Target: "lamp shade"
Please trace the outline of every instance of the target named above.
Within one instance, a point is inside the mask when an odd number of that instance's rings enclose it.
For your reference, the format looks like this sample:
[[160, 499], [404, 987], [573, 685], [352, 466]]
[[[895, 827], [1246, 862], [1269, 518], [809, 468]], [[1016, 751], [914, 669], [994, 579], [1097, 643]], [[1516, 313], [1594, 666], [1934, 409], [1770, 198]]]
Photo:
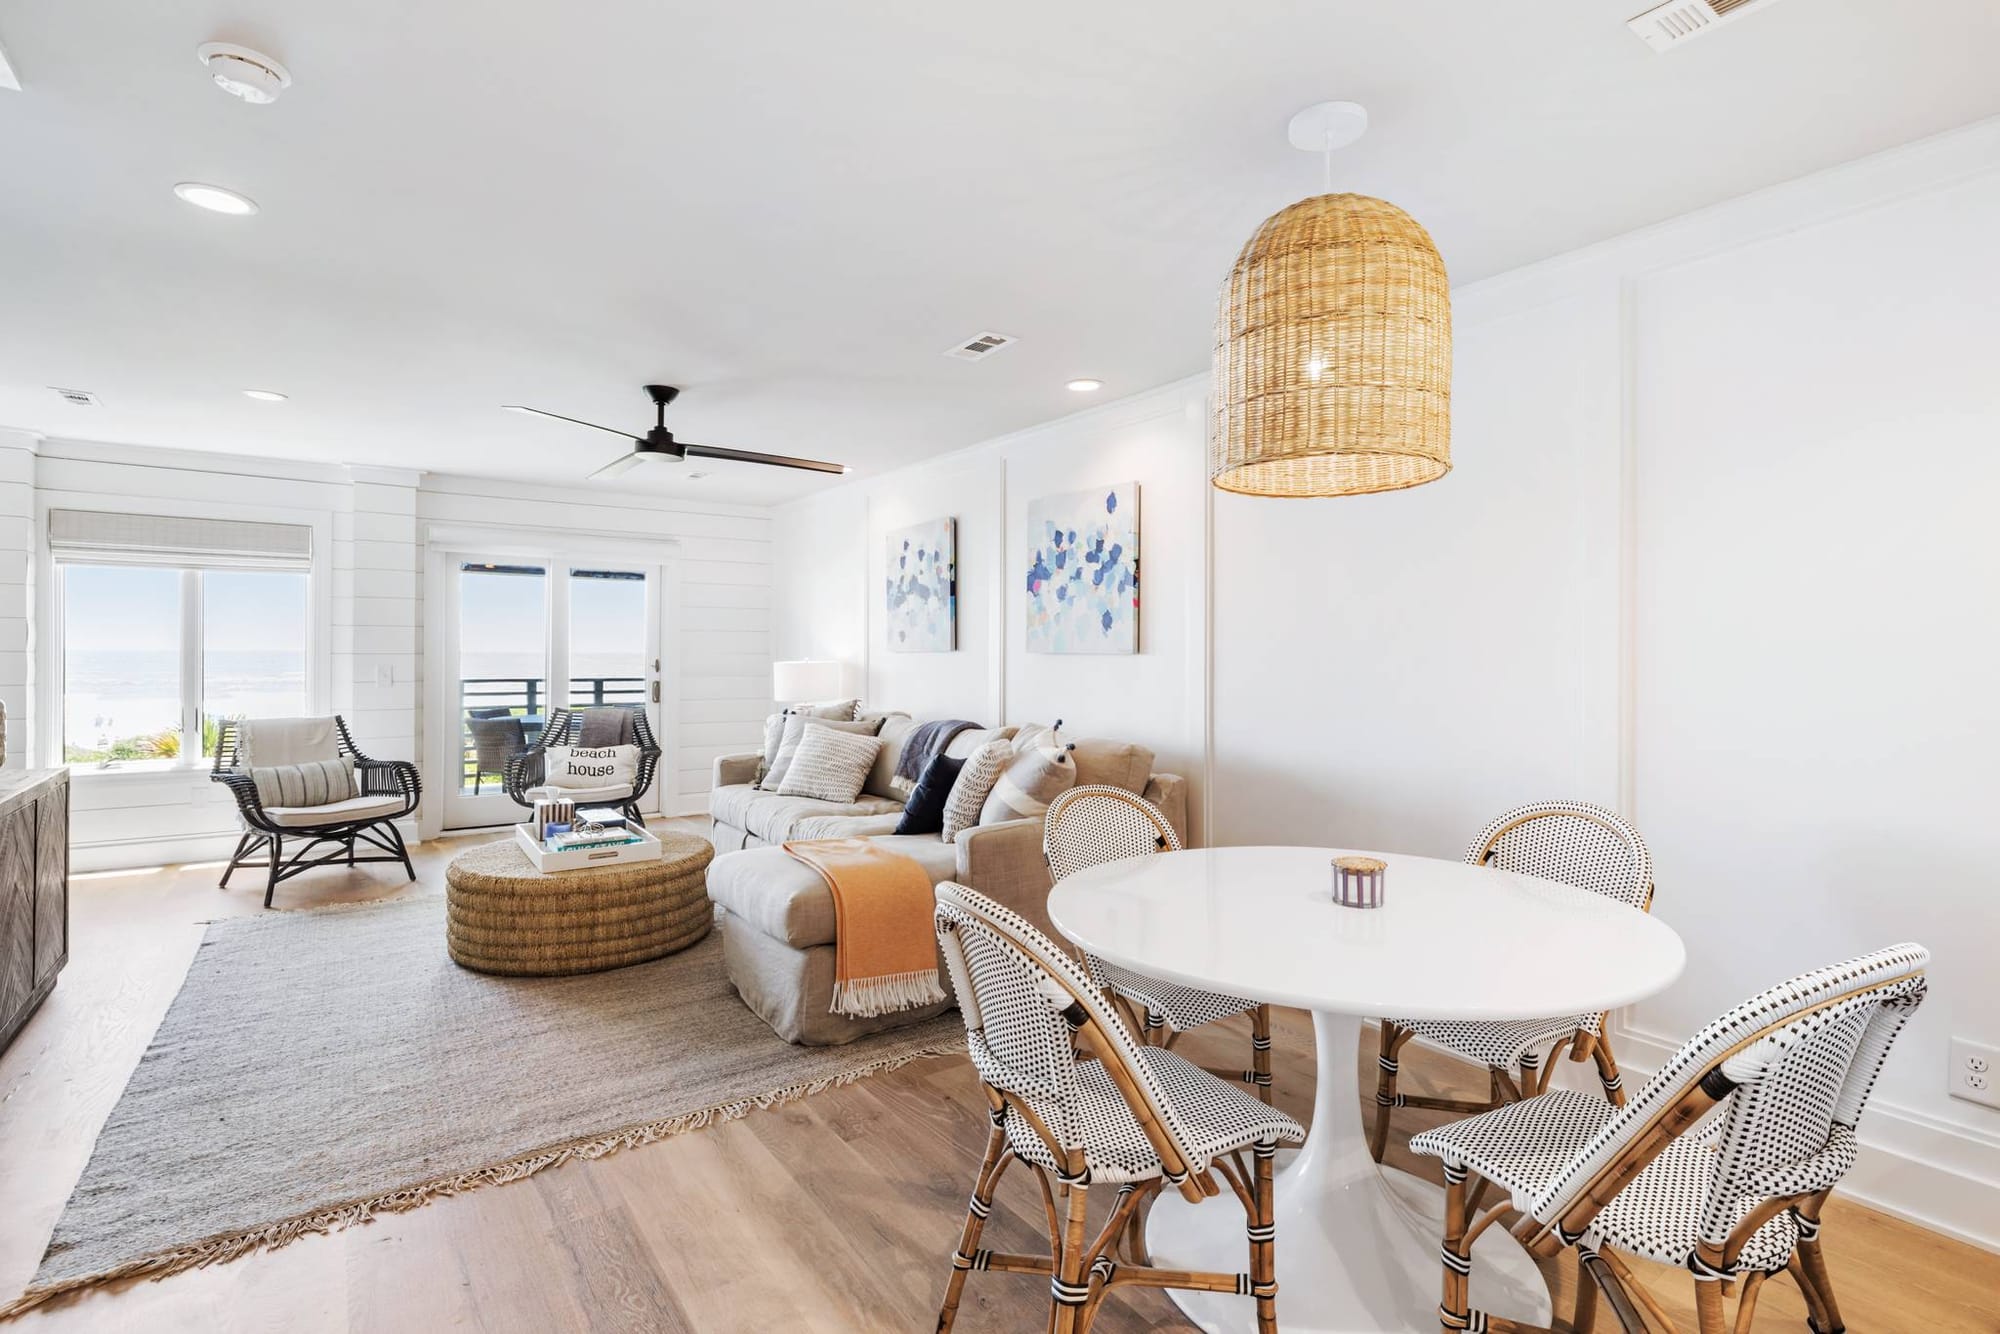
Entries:
[[1451, 360], [1449, 289], [1442, 258], [1424, 228], [1397, 206], [1360, 194], [1329, 194], [1300, 201], [1269, 218], [1243, 249], [1222, 290], [1216, 324], [1210, 474], [1215, 487], [1244, 494], [1287, 497], [1344, 495], [1399, 489], [1434, 480], [1450, 470], [1449, 419]]
[[780, 703], [830, 699], [839, 693], [841, 686], [841, 664], [831, 660], [776, 661], [773, 670], [773, 698]]

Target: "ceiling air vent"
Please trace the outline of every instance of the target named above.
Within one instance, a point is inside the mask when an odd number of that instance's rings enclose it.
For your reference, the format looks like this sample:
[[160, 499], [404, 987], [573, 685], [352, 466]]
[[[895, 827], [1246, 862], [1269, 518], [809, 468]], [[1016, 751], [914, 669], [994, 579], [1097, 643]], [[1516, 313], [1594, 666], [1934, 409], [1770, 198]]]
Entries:
[[1768, 7], [1777, 0], [1671, 0], [1629, 20], [1629, 26], [1650, 46], [1658, 52], [1673, 49], [1753, 10]]
[[969, 361], [980, 360], [1017, 341], [1015, 337], [989, 331], [983, 332], [960, 344], [947, 349], [944, 354], [951, 358]]
[[85, 390], [50, 386], [51, 391], [57, 394], [65, 401], [73, 405], [89, 407], [100, 405], [100, 400], [93, 392]]

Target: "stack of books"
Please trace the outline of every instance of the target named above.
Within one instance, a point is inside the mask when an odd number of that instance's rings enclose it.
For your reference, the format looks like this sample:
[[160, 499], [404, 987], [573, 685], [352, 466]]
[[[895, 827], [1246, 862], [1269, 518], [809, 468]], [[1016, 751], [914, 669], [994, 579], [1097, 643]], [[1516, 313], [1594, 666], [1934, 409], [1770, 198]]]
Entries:
[[624, 825], [585, 832], [572, 830], [552, 834], [545, 842], [550, 851], [570, 851], [588, 848], [597, 848], [627, 845], [644, 841]]

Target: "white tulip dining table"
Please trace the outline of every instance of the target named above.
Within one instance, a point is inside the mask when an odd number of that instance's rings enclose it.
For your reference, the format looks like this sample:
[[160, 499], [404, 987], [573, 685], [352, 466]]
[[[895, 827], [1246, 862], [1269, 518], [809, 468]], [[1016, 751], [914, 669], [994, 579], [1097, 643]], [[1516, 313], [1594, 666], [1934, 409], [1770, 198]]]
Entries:
[[[1511, 1020], [1599, 1012], [1646, 998], [1673, 983], [1685, 964], [1684, 946], [1666, 923], [1584, 889], [1460, 862], [1368, 851], [1386, 863], [1382, 907], [1358, 910], [1334, 903], [1332, 859], [1351, 850], [1301, 847], [1235, 847], [1166, 853], [1102, 864], [1062, 879], [1047, 902], [1051, 920], [1074, 944], [1110, 962], [1194, 987], [1312, 1011], [1318, 1076], [1308, 1140], [1281, 1168], [1276, 1180], [1278, 1322], [1284, 1334], [1367, 1334], [1438, 1329], [1442, 1192], [1416, 1176], [1378, 1166], [1369, 1153], [1359, 1109], [1357, 1066], [1360, 1022], [1372, 1018]], [[1146, 1236], [1156, 1264], [1228, 1272], [1243, 1268], [1247, 1256], [1239, 1209], [1196, 1206], [1167, 1191], [1152, 1208]], [[1531, 1260], [1496, 1227], [1475, 1245], [1474, 1305], [1540, 1324], [1549, 1321], [1548, 1292]], [[1185, 1315], [1209, 1334], [1255, 1329], [1253, 1303], [1231, 1295], [1170, 1291]]]

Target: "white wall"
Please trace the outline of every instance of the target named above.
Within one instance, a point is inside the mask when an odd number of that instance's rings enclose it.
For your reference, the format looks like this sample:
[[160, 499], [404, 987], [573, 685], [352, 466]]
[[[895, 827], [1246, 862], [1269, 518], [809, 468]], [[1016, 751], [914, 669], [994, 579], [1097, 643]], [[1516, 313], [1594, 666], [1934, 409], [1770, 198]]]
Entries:
[[[1933, 989], [1879, 1085], [1852, 1191], [1922, 1222], [2000, 1249], [2000, 1114], [1945, 1096], [1945, 1043], [1952, 1033], [2000, 1044], [1999, 712], [1989, 684], [2000, 655], [2000, 546], [1991, 517], [2000, 475], [2000, 120], [1785, 185], [1455, 293], [1454, 473], [1434, 485], [1388, 496], [1285, 503], [1206, 493], [1198, 425], [1175, 425], [1169, 405], [1200, 399], [1201, 378], [780, 512], [820, 543], [810, 591], [780, 559], [780, 653], [852, 644], [878, 618], [879, 515], [991, 514], [990, 463], [999, 462], [1009, 521], [1002, 546], [961, 547], [961, 583], [995, 577], [1012, 590], [1021, 502], [1074, 468], [1102, 481], [1143, 458], [1147, 654], [1107, 681], [1094, 660], [1024, 656], [1010, 592], [1004, 653], [980, 638], [978, 661], [879, 668], [879, 636], [869, 637], [869, 681], [974, 713], [998, 672], [1009, 721], [1090, 707], [1207, 775], [1211, 843], [1318, 842], [1456, 856], [1484, 818], [1515, 803], [1565, 794], [1621, 807], [1646, 831], [1658, 864], [1658, 912], [1690, 942], [1690, 967], [1678, 985], [1620, 1018], [1623, 1061], [1643, 1073], [1713, 1013], [1796, 970], [1908, 938], [1931, 947]], [[1207, 509], [1212, 596], [1185, 570], [1163, 591], [1157, 564], [1199, 549]], [[1213, 621], [1209, 743], [1201, 746], [1198, 652], [1203, 615]], [[1155, 613], [1184, 594], [1195, 602], [1169, 627]], [[866, 566], [861, 608], [849, 581]]]
[[[881, 478], [862, 481], [780, 508], [775, 519], [778, 535], [775, 648], [779, 657], [832, 657], [844, 660], [859, 693], [875, 706], [907, 709], [921, 717], [961, 716], [988, 723], [1064, 722], [1069, 736], [1115, 736], [1152, 746], [1158, 767], [1201, 781], [1205, 711], [1205, 482], [1202, 459], [1202, 384], [1184, 383], [1090, 410]], [[1122, 656], [1032, 655], [1026, 651], [1025, 528], [1027, 504], [1039, 496], [1130, 480], [1140, 483], [1140, 652]], [[958, 650], [947, 654], [891, 653], [887, 646], [883, 601], [887, 533], [914, 522], [948, 516], [958, 520]]]
[[[315, 706], [342, 712], [363, 749], [380, 758], [412, 759], [425, 769], [424, 831], [436, 832], [439, 783], [424, 749], [426, 622], [421, 574], [432, 530], [460, 524], [517, 534], [523, 542], [559, 542], [573, 536], [644, 540], [669, 553], [675, 608], [666, 625], [662, 808], [675, 813], [704, 810], [712, 757], [756, 746], [769, 705], [771, 526], [767, 510], [628, 494], [616, 497], [394, 470], [306, 464], [35, 437], [0, 431], [0, 696], [9, 710], [9, 766], [48, 762], [44, 745], [60, 702], [34, 606], [47, 570], [36, 513], [52, 504], [85, 504], [140, 512], [194, 509], [315, 523], [327, 547], [315, 569], [312, 667]], [[73, 785], [75, 867], [83, 870], [222, 856], [234, 842], [234, 804], [202, 772], [78, 774]]]

